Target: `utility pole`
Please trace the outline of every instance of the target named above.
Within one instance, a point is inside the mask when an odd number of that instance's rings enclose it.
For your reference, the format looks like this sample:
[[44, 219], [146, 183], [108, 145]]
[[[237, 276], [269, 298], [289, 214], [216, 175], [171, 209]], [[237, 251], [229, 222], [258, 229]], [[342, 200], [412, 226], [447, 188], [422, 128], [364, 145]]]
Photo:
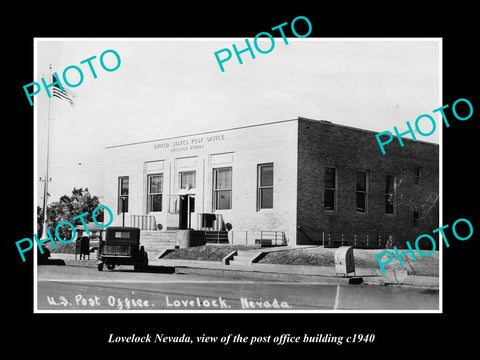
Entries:
[[[48, 192], [48, 184], [51, 179], [49, 176], [49, 156], [50, 146], [49, 139], [51, 111], [51, 97], [49, 97], [48, 113], [47, 124], [47, 148], [46, 165], [46, 169], [44, 183], [44, 188], [43, 211], [43, 224], [42, 239], [47, 238], [46, 230], [48, 225], [47, 224], [47, 220]], [[53, 79], [52, 78], [51, 64], [49, 65], [50, 75], [49, 79]]]

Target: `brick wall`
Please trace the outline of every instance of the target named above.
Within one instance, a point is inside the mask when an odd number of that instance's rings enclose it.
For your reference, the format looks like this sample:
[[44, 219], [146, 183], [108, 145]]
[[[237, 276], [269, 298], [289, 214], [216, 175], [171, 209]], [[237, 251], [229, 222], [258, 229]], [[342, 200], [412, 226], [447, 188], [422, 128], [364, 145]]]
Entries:
[[[368, 233], [370, 241], [380, 235], [384, 239], [391, 233], [395, 245], [402, 248], [407, 240], [413, 244], [417, 236], [424, 233], [429, 233], [438, 226], [438, 209], [439, 177], [439, 145], [405, 140], [405, 146], [401, 148], [396, 139], [386, 147], [387, 155], [382, 155], [374, 132], [332, 124], [328, 122], [300, 119], [298, 123], [298, 174], [297, 197], [297, 224], [303, 231], [297, 231], [298, 243], [322, 242], [322, 234], [329, 234], [337, 239], [343, 234], [345, 239], [352, 239], [354, 233], [360, 238], [365, 238]], [[324, 179], [325, 165], [337, 168], [337, 192], [338, 199], [336, 212], [330, 212], [324, 209]], [[357, 212], [355, 206], [355, 170], [367, 171], [369, 175], [368, 210], [366, 214]], [[385, 215], [385, 174], [394, 174], [397, 182], [394, 215]], [[413, 172], [415, 167], [422, 167], [421, 186], [413, 185]], [[421, 209], [421, 217], [418, 227], [413, 226], [413, 207]], [[422, 247], [429, 248], [428, 240]]]

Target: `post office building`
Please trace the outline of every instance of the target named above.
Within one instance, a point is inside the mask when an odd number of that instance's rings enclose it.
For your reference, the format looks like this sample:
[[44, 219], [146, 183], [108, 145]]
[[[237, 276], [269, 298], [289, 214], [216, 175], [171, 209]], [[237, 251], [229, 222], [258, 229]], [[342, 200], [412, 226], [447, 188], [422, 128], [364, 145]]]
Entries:
[[229, 244], [253, 244], [260, 239], [269, 239], [273, 242], [292, 245], [307, 244], [323, 244], [335, 241], [357, 241], [361, 243], [368, 239], [373, 244], [388, 241], [403, 242], [418, 234], [429, 232], [438, 226], [439, 168], [439, 148], [437, 144], [407, 140], [404, 147], [392, 145], [384, 156], [378, 145], [375, 132], [306, 118], [299, 118], [262, 124], [112, 146], [106, 148], [105, 204], [116, 214], [113, 225], [138, 226], [144, 232], [160, 234], [181, 229], [205, 230], [225, 234]]

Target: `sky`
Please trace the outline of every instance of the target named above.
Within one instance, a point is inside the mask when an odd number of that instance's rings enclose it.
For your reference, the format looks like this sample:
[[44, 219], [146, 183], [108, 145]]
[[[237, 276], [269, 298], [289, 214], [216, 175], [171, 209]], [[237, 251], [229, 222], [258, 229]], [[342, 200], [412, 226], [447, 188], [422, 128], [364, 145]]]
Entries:
[[[45, 178], [47, 138], [47, 121], [50, 106], [50, 117], [49, 204], [65, 194], [70, 195], [73, 188], [86, 187], [102, 200], [104, 189], [104, 150], [106, 146], [158, 139], [195, 133], [304, 117], [380, 132], [393, 129], [406, 130], [406, 120], [413, 124], [420, 114], [430, 114], [441, 124], [440, 114], [432, 114], [432, 110], [441, 106], [441, 44], [439, 39], [358, 39], [288, 38], [288, 46], [280, 36], [269, 54], [261, 54], [253, 48], [256, 58], [252, 59], [248, 52], [242, 54], [243, 65], [234, 56], [223, 64], [226, 72], [221, 72], [214, 55], [216, 51], [236, 45], [239, 50], [246, 46], [244, 38], [165, 39], [96, 39], [42, 38], [36, 40], [36, 82], [43, 78], [49, 83], [49, 63], [61, 79], [63, 70], [72, 64], [82, 68], [84, 79], [78, 87], [70, 88], [62, 81], [64, 88], [75, 97], [75, 106], [56, 98], [49, 99], [44, 89], [34, 98], [36, 118], [36, 168], [37, 201], [41, 206], [43, 197], [43, 184], [38, 177]], [[102, 68], [99, 61], [101, 54], [108, 49], [116, 50], [122, 60], [117, 70], [109, 72]], [[418, 140], [439, 143], [441, 125], [430, 137], [417, 136]], [[92, 62], [98, 78], [94, 79], [88, 65], [79, 62], [96, 55]], [[106, 66], [114, 68], [117, 59], [108, 52], [104, 58]], [[79, 81], [75, 70], [68, 70], [67, 78], [73, 85]], [[261, 49], [268, 49], [271, 40], [259, 41]]]

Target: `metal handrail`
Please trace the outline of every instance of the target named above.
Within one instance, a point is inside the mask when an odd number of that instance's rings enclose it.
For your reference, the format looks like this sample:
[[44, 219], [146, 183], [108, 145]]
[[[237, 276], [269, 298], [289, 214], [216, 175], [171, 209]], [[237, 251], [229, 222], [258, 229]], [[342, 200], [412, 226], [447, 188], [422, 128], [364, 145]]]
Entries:
[[326, 246], [352, 246], [358, 248], [385, 248], [389, 242], [389, 238], [388, 234], [382, 237], [382, 234], [377, 234], [361, 233], [363, 234], [353, 233], [345, 234], [341, 233], [337, 233], [323, 232], [324, 244]]
[[260, 233], [260, 239], [261, 241], [264, 240], [263, 234], [266, 233], [267, 235], [270, 234], [274, 239], [266, 237], [265, 240], [275, 240], [275, 245], [278, 245], [278, 239], [277, 234], [280, 234], [282, 243], [280, 244], [284, 245], [288, 243], [286, 240], [285, 232], [284, 231], [268, 230], [261, 230]]

